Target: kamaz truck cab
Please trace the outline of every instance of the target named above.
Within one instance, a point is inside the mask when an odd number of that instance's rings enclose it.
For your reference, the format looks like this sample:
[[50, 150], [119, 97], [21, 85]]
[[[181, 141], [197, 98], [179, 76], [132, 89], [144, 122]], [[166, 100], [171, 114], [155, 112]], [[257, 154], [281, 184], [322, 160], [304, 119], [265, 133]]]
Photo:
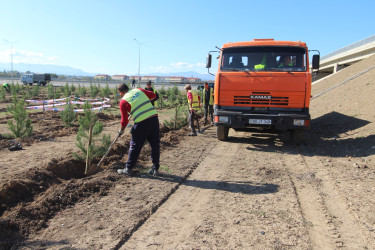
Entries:
[[[217, 139], [226, 141], [230, 127], [236, 130], [249, 130], [260, 127], [278, 130], [290, 130], [291, 138], [294, 144], [301, 144], [304, 130], [308, 129], [310, 125], [310, 117], [309, 110], [311, 90], [311, 75], [309, 64], [308, 48], [304, 42], [278, 41], [271, 39], [256, 39], [246, 42], [225, 43], [220, 50], [218, 70], [215, 76], [214, 97], [214, 107], [215, 125], [217, 129]], [[319, 55], [314, 55], [312, 61], [313, 69], [319, 69]], [[207, 68], [211, 67], [212, 56], [210, 51], [207, 57]]]

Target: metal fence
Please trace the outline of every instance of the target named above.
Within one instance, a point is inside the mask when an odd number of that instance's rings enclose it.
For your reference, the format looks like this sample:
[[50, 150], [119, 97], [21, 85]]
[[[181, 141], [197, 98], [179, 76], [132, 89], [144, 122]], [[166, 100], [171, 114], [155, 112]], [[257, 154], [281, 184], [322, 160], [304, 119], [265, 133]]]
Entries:
[[369, 37], [352, 44], [344, 47], [326, 55], [322, 57], [321, 56], [321, 60], [324, 60], [331, 57], [336, 55], [353, 49], [364, 45], [375, 41], [375, 35], [373, 35]]

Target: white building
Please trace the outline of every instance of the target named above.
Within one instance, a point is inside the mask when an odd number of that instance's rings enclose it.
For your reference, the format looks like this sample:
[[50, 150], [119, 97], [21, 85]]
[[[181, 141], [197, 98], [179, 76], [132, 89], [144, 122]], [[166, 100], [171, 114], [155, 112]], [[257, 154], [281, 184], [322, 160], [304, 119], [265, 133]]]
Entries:
[[113, 75], [112, 78], [114, 80], [122, 81], [127, 80], [130, 78], [126, 75]]

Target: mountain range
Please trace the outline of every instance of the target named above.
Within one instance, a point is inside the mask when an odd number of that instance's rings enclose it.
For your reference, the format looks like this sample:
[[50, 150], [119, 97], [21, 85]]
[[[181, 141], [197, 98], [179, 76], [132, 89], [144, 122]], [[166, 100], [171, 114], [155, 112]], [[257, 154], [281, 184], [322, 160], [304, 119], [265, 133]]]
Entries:
[[[58, 75], [83, 76], [93, 76], [99, 73], [89, 73], [79, 69], [67, 66], [63, 66], [48, 64], [35, 64], [15, 63], [13, 65], [13, 69], [19, 72], [24, 72], [28, 71], [36, 73], [54, 73]], [[163, 73], [151, 73], [146, 75], [161, 76], [173, 76], [192, 77], [199, 78], [205, 81], [210, 81], [214, 80], [214, 76], [207, 74], [202, 74], [192, 71], [187, 72], [183, 72]], [[10, 67], [9, 63], [0, 63], [0, 71], [6, 70], [10, 70]]]

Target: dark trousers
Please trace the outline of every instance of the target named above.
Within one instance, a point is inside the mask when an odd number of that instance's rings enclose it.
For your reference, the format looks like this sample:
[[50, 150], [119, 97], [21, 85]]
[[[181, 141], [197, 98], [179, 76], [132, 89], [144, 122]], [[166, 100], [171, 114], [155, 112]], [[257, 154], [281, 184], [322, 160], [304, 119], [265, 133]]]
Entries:
[[151, 159], [153, 164], [152, 168], [157, 170], [159, 169], [160, 155], [160, 145], [159, 124], [159, 120], [157, 116], [154, 116], [138, 123], [135, 123], [131, 130], [131, 139], [128, 158], [126, 165], [128, 168], [132, 169], [136, 163], [142, 148], [146, 140], [148, 141], [151, 147]]
[[192, 133], [196, 133], [195, 128], [194, 121], [196, 120], [198, 128], [198, 130], [200, 129], [199, 126], [199, 122], [196, 111], [192, 110], [191, 112], [190, 110], [189, 117], [189, 123]]
[[212, 123], [214, 121], [213, 116], [213, 105], [205, 104], [204, 107], [204, 119], [206, 123], [208, 115], [209, 113], [211, 120]]

